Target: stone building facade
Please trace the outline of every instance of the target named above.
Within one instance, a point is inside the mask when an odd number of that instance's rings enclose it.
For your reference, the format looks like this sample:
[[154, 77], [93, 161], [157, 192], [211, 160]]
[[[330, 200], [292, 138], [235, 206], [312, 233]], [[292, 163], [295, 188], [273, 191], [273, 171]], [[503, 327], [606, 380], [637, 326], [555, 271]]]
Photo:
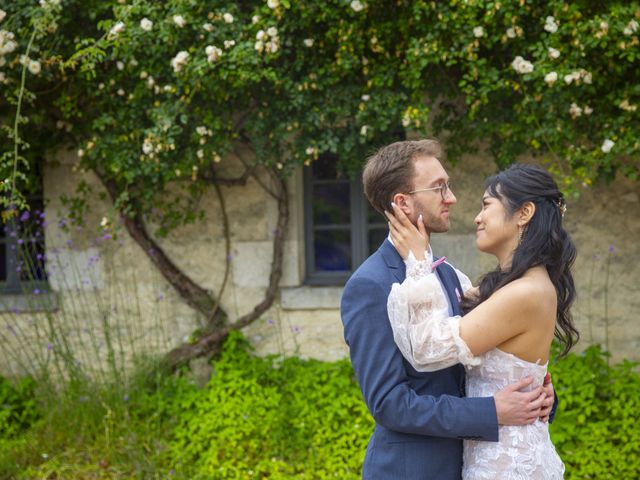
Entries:
[[[188, 338], [204, 320], [187, 306], [155, 269], [146, 255], [118, 224], [112, 207], [105, 199], [99, 183], [89, 174], [75, 171], [76, 156], [68, 151], [46, 167], [43, 180], [46, 218], [45, 241], [49, 271], [47, 293], [40, 292], [34, 307], [33, 295], [2, 295], [0, 321], [5, 331], [0, 341], [14, 353], [3, 361], [3, 373], [18, 372], [25, 360], [21, 355], [48, 355], [46, 324], [52, 320], [41, 309], [43, 302], [58, 313], [54, 320], [71, 332], [79, 345], [93, 345], [93, 353], [78, 354], [84, 362], [107, 361], [109, 354], [100, 333], [107, 316], [115, 331], [127, 340], [122, 347], [126, 352], [164, 351]], [[288, 178], [290, 218], [279, 297], [269, 311], [244, 330], [259, 354], [297, 354], [331, 361], [349, 355], [342, 337], [339, 307], [342, 286], [350, 268], [355, 267], [386, 234], [383, 223], [368, 212], [359, 182], [341, 178], [329, 181], [332, 172], [301, 169]], [[640, 234], [640, 183], [620, 178], [613, 182], [583, 189], [579, 198], [569, 198], [565, 222], [579, 249], [574, 271], [579, 298], [572, 312], [582, 336], [578, 349], [592, 343], [607, 345], [615, 361], [624, 358], [640, 360], [640, 330], [636, 316], [640, 308], [640, 250], [636, 245]], [[250, 311], [263, 297], [267, 287], [272, 253], [273, 230], [277, 219], [277, 205], [258, 183], [250, 179], [246, 186], [224, 188], [230, 225], [232, 251], [229, 278], [220, 300], [222, 308], [234, 319]], [[458, 202], [452, 209], [450, 232], [432, 237], [433, 252], [446, 257], [475, 281], [486, 271], [494, 267], [494, 258], [476, 251], [474, 218], [480, 207], [484, 178], [495, 172], [495, 165], [487, 158], [470, 156], [455, 165], [446, 164]], [[204, 221], [175, 230], [158, 242], [171, 259], [196, 282], [215, 293], [221, 289], [227, 259], [218, 202], [213, 192], [204, 196], [201, 206], [206, 213]], [[91, 209], [84, 228], [60, 229], [68, 213], [60, 197], [71, 194], [82, 178], [93, 186]], [[232, 155], [222, 162], [231, 174], [239, 167]], [[326, 238], [339, 238], [338, 247], [327, 245]], [[6, 333], [19, 324], [19, 332]], [[34, 351], [19, 347], [26, 342]]]

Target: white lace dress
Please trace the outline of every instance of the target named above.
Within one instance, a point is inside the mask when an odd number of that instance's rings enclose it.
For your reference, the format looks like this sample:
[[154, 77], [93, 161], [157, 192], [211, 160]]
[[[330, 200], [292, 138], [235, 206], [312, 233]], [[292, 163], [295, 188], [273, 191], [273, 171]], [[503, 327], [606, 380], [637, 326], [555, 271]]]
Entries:
[[[525, 361], [511, 354], [495, 348], [475, 358], [459, 334], [460, 316], [450, 317], [445, 294], [437, 277], [431, 270], [431, 264], [427, 261], [418, 261], [411, 255], [407, 262], [407, 279], [401, 284], [394, 284], [388, 300], [388, 310], [395, 341], [403, 355], [417, 371], [436, 371], [462, 362], [466, 370], [466, 395], [472, 397], [482, 397], [491, 396], [508, 385], [530, 375], [535, 379], [531, 388], [541, 385], [546, 373], [546, 365]], [[538, 420], [534, 424], [523, 426], [499, 426], [499, 442], [464, 440], [464, 446], [462, 478], [466, 480], [486, 479], [517, 480], [554, 480], [563, 478], [564, 466], [549, 437], [548, 424]], [[470, 287], [470, 281], [462, 284], [465, 291]]]

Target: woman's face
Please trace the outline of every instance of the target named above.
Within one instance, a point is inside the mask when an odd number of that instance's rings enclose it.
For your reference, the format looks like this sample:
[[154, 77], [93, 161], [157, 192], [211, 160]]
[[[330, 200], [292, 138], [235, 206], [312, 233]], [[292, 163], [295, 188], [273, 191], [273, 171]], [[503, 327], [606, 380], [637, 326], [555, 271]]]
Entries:
[[483, 252], [495, 255], [498, 259], [501, 266], [505, 266], [510, 264], [511, 258], [518, 245], [519, 237], [519, 232], [517, 220], [517, 215], [509, 215], [502, 201], [492, 196], [486, 191], [482, 200], [482, 208], [474, 220], [476, 227], [476, 244], [478, 249]]

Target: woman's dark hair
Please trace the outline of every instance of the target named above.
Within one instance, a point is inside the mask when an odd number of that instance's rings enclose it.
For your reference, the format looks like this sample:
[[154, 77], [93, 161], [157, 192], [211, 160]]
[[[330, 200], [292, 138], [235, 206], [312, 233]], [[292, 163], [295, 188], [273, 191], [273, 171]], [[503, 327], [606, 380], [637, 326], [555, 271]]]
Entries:
[[561, 355], [566, 355], [579, 338], [579, 333], [574, 326], [569, 309], [575, 298], [576, 294], [571, 268], [576, 256], [576, 248], [569, 235], [562, 226], [562, 217], [566, 206], [564, 197], [549, 173], [537, 166], [521, 164], [514, 164], [509, 168], [487, 179], [486, 184], [487, 193], [502, 202], [510, 217], [526, 202], [532, 202], [535, 206], [535, 212], [522, 235], [521, 241], [514, 253], [510, 269], [504, 272], [499, 268], [485, 275], [479, 285], [480, 297], [463, 298], [461, 305], [465, 314], [491, 296], [496, 290], [521, 277], [531, 268], [540, 265], [545, 266], [557, 293], [557, 309], [555, 335], [564, 348]]

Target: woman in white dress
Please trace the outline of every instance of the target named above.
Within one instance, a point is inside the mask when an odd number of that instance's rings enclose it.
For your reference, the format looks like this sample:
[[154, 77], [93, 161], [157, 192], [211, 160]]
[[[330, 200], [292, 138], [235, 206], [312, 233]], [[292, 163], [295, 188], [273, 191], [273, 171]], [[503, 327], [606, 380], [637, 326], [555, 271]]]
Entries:
[[[483, 277], [478, 288], [463, 285], [465, 292], [461, 305], [465, 315], [461, 317], [450, 317], [447, 301], [438, 279], [424, 258], [428, 237], [421, 222], [417, 229], [398, 207], [388, 215], [392, 240], [407, 264], [407, 277], [403, 284], [394, 284], [388, 300], [388, 310], [395, 341], [405, 358], [419, 371], [434, 371], [462, 363], [467, 371], [466, 387], [468, 396], [490, 396], [507, 385], [526, 376], [534, 376], [532, 388], [542, 385], [546, 373], [551, 343], [555, 335], [564, 347], [564, 355], [579, 338], [568, 310], [576, 295], [570, 268], [576, 256], [575, 246], [562, 226], [562, 218], [566, 208], [564, 199], [550, 175], [543, 169], [529, 165], [516, 165], [488, 179], [480, 213], [476, 217], [476, 243], [479, 250], [495, 255], [499, 267]], [[527, 426], [500, 426], [498, 442], [464, 441], [463, 479], [562, 479], [564, 467], [549, 438], [548, 423], [538, 420]]]

